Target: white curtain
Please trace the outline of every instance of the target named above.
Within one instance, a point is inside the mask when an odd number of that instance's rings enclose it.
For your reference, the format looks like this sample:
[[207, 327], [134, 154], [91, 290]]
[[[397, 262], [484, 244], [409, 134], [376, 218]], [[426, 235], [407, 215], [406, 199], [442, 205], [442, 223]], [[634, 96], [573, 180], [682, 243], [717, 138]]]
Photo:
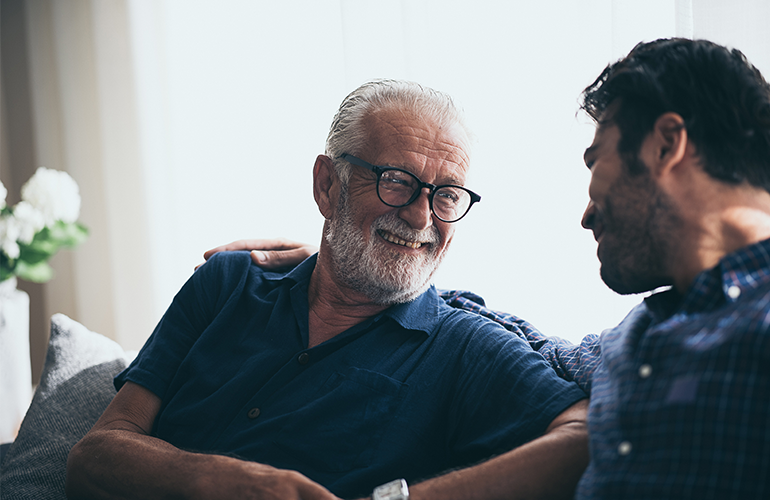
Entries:
[[310, 242], [319, 242], [322, 220], [311, 198], [311, 170], [315, 156], [321, 152], [332, 115], [345, 95], [366, 80], [382, 77], [410, 79], [450, 93], [464, 109], [476, 135], [469, 186], [484, 198], [459, 225], [453, 246], [435, 281], [438, 287], [471, 289], [486, 298], [489, 306], [521, 315], [546, 333], [576, 340], [616, 324], [640, 297], [618, 297], [599, 280], [594, 238], [578, 224], [586, 203], [589, 174], [581, 159], [594, 128], [577, 110], [577, 96], [608, 63], [625, 55], [637, 42], [672, 36], [707, 38], [742, 49], [759, 68], [770, 75], [770, 4], [764, 1], [650, 0], [643, 2], [584, 0], [514, 2], [486, 0], [321, 0], [270, 1], [244, 0], [31, 0], [26, 2], [36, 157], [39, 164], [69, 171], [82, 187], [84, 223], [91, 227], [92, 237], [82, 248], [56, 259], [58, 277], [46, 286], [46, 314], [62, 310], [91, 328], [114, 337], [127, 348], [139, 348], [207, 248], [241, 238], [283, 236]]

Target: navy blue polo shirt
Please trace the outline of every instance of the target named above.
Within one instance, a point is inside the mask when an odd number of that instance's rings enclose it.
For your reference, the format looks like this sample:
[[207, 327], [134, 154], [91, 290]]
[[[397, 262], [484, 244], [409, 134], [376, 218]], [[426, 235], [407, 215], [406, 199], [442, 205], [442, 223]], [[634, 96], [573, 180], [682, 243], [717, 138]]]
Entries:
[[446, 305], [432, 287], [410, 303], [397, 305], [308, 350], [308, 283], [316, 262], [315, 255], [287, 274], [263, 271], [252, 263], [246, 251], [216, 254], [190, 278], [176, 297], [134, 362], [114, 380], [118, 389], [128, 380], [146, 387], [163, 401], [152, 434], [180, 448], [215, 453], [228, 453], [272, 466], [299, 471], [342, 497], [369, 494], [373, 487], [401, 476], [412, 482], [501, 453], [539, 437], [555, 417], [586, 395], [573, 383], [562, 380], [528, 344], [493, 321]]

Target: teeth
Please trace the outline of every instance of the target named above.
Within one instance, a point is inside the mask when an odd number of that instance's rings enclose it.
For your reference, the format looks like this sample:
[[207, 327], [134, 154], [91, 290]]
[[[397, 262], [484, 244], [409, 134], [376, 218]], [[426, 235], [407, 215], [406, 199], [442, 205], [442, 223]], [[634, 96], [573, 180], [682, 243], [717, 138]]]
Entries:
[[423, 244], [420, 242], [408, 242], [397, 237], [391, 234], [380, 231], [379, 233], [383, 238], [392, 243], [408, 247], [414, 249], [420, 248]]

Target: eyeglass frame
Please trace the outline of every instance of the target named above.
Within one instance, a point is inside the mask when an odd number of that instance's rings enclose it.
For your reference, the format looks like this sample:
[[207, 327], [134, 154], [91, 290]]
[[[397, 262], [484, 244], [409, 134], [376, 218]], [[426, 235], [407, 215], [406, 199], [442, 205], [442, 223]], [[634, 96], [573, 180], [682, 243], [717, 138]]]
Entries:
[[[430, 210], [438, 219], [446, 223], [453, 223], [457, 222], [467, 215], [474, 203], [481, 202], [481, 196], [466, 187], [452, 184], [436, 185], [430, 183], [424, 182], [414, 174], [406, 170], [397, 167], [379, 166], [371, 164], [348, 153], [343, 153], [338, 157], [350, 163], [367, 169], [373, 172], [377, 175], [376, 191], [381, 202], [388, 206], [396, 208], [404, 207], [409, 205], [419, 198], [423, 188], [428, 188], [430, 192], [428, 196]], [[385, 202], [380, 194], [379, 185], [382, 174], [387, 171], [397, 171], [402, 172], [412, 177], [416, 180], [418, 187], [413, 193], [410, 198], [405, 204], [395, 205]], [[456, 188], [466, 191], [470, 196], [471, 200], [465, 212], [458, 218], [452, 221], [446, 220], [436, 213], [433, 204], [434, 194], [440, 189], [447, 187]]]

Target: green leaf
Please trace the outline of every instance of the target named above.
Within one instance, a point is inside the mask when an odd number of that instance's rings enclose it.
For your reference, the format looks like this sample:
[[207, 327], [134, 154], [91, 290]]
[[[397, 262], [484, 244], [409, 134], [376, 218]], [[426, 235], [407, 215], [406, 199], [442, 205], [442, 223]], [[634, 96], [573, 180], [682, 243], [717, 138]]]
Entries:
[[59, 246], [62, 247], [71, 248], [84, 242], [88, 236], [88, 231], [86, 227], [79, 223], [65, 223], [61, 221], [57, 221], [54, 226], [48, 229], [48, 238]]
[[16, 273], [19, 278], [36, 283], [43, 283], [49, 280], [53, 277], [53, 270], [46, 262], [41, 262], [31, 265], [23, 261], [18, 261], [16, 269]]
[[57, 252], [62, 248], [71, 248], [76, 246], [85, 241], [88, 236], [88, 229], [78, 223], [67, 224], [60, 221], [50, 228], [47, 227], [38, 232], [29, 244], [20, 244], [20, 253], [19, 260], [31, 265], [47, 261]]
[[3, 265], [1, 266], [0, 267], [0, 282], [4, 281], [14, 276], [13, 270], [7, 267], [5, 266], [7, 265]]
[[38, 238], [37, 237], [28, 245], [20, 244], [20, 254], [18, 260], [23, 261], [29, 264], [34, 264], [46, 261], [52, 257], [59, 249], [59, 245], [50, 240]]

